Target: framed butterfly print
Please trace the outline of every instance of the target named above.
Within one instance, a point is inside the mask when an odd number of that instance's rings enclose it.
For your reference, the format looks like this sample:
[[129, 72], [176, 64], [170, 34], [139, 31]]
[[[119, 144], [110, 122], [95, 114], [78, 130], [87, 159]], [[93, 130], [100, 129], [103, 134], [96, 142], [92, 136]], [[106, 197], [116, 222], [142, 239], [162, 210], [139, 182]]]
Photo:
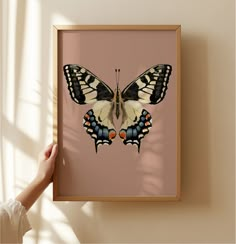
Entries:
[[54, 26], [54, 141], [58, 143], [59, 150], [53, 182], [53, 200], [80, 201], [165, 201], [178, 200], [180, 196], [180, 51], [180, 26], [152, 26]]

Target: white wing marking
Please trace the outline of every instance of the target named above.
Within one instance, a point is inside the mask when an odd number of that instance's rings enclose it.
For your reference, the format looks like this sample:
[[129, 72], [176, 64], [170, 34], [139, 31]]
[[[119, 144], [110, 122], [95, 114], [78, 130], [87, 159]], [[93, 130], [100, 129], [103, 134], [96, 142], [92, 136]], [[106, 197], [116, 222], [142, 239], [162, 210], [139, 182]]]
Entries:
[[153, 93], [153, 89], [151, 89], [147, 87], [143, 89], [143, 91], [149, 93], [151, 95]]
[[[142, 88], [145, 87], [145, 83], [143, 83], [139, 78], [136, 82], [139, 87], [140, 90]], [[154, 82], [154, 84], [155, 84], [155, 83]]]
[[130, 101], [132, 100], [124, 102], [122, 107], [123, 111], [123, 116], [121, 128], [127, 128], [129, 126], [133, 125], [134, 123], [135, 118], [139, 118], [141, 114], [142, 110], [142, 105], [137, 101]]
[[85, 101], [88, 105], [89, 104], [93, 103], [97, 101], [96, 96], [97, 96], [97, 92], [96, 91], [92, 91], [94, 92], [88, 93], [86, 94]]
[[92, 82], [94, 83], [90, 83], [90, 86], [95, 89], [96, 89], [96, 88], [99, 83], [100, 82], [96, 79]]
[[113, 103], [108, 101], [99, 101], [95, 103], [93, 107], [94, 115], [101, 120], [100, 124], [107, 126], [108, 128], [109, 129], [114, 128], [112, 114]]
[[148, 93], [146, 93], [142, 91], [138, 91], [138, 96], [140, 97], [139, 101], [146, 104], [150, 103], [150, 94]]

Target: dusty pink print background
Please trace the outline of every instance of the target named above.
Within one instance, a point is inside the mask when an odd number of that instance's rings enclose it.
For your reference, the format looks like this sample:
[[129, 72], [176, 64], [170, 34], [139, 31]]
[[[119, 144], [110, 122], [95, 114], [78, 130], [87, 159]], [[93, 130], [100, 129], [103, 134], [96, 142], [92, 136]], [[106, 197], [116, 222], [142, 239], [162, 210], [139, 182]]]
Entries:
[[[176, 166], [177, 156], [176, 102], [176, 31], [59, 31], [59, 64], [58, 68], [59, 77], [58, 86], [59, 94], [58, 98], [59, 106], [58, 116], [59, 150], [60, 150], [57, 168], [58, 182], [58, 195], [69, 196], [158, 196], [176, 196]], [[115, 68], [121, 68], [120, 85], [121, 90], [144, 71], [155, 64], [171, 64], [173, 69], [165, 99], [159, 105], [147, 105], [143, 106], [152, 114], [153, 126], [149, 133], [141, 142], [141, 149], [139, 154], [136, 146], [124, 145], [118, 135], [110, 146], [105, 145], [98, 148], [98, 152], [96, 155], [94, 142], [82, 126], [83, 116], [93, 105], [79, 105], [73, 102], [69, 94], [63, 72], [63, 64], [76, 64], [84, 66], [100, 78], [113, 89], [115, 89]], [[117, 132], [119, 132], [120, 121], [115, 122]]]

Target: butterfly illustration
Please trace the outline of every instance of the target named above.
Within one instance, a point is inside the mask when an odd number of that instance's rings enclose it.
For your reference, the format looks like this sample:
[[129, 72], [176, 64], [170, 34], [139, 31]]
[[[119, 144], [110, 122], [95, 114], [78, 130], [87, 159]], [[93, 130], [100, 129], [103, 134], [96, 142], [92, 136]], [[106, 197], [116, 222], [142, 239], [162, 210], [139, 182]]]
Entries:
[[[116, 90], [114, 91], [106, 84], [89, 70], [81, 66], [73, 64], [68, 64], [64, 66], [64, 74], [66, 78], [70, 95], [73, 101], [79, 104], [94, 104], [93, 108], [88, 111], [84, 116], [83, 122], [83, 126], [88, 134], [94, 139], [96, 153], [99, 145], [106, 144], [110, 145], [117, 134], [113, 121], [113, 114], [115, 113], [116, 118], [118, 119], [122, 112], [122, 121], [119, 135], [125, 145], [130, 144], [137, 145], [139, 153], [141, 141], [149, 131], [152, 126], [152, 119], [151, 115], [147, 110], [143, 108], [142, 104], [157, 104], [164, 99], [172, 69], [172, 66], [168, 64], [158, 64], [148, 69], [140, 75], [125, 88], [122, 92], [120, 91], [118, 81]], [[118, 74], [120, 70], [116, 70], [117, 74]]]

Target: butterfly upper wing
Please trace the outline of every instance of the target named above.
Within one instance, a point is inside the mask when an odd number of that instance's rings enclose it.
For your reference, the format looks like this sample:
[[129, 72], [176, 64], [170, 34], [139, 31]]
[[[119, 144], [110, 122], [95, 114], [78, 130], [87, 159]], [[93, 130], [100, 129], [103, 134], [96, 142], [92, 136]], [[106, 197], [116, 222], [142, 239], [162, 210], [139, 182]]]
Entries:
[[84, 67], [73, 64], [68, 64], [64, 66], [64, 74], [65, 76], [67, 81], [68, 87], [71, 97], [76, 103], [81, 104], [86, 104], [93, 103], [97, 101], [106, 100], [111, 102], [113, 100], [114, 94], [114, 93], [108, 85], [107, 85], [102, 81], [95, 75], [90, 71]]
[[124, 144], [136, 144], [138, 147], [138, 152], [140, 149], [141, 139], [147, 134], [149, 133], [149, 130], [152, 126], [152, 119], [151, 115], [147, 110], [143, 109], [141, 103], [152, 104], [156, 104], [160, 102], [164, 99], [172, 69], [171, 65], [163, 64], [158, 65], [154, 66], [147, 70], [139, 76], [132, 82], [122, 91], [121, 95], [123, 102], [122, 108], [123, 114], [121, 129], [119, 135], [123, 141]]
[[123, 101], [133, 100], [141, 102], [141, 103], [156, 104], [162, 101], [165, 96], [167, 88], [167, 84], [168, 84], [172, 69], [171, 65], [165, 64], [160, 64], [150, 68], [143, 73], [139, 76], [124, 89], [121, 94]]
[[91, 109], [84, 115], [83, 126], [88, 134], [94, 139], [96, 152], [99, 145], [102, 144], [106, 144], [110, 145], [115, 137], [116, 136], [116, 132], [114, 128], [112, 116], [113, 104], [114, 93], [109, 86], [102, 81], [95, 75], [87, 69], [81, 66], [76, 65], [72, 64], [64, 65], [64, 72], [67, 82], [70, 95], [73, 101], [79, 104], [86, 104], [95, 103], [92, 109]]

